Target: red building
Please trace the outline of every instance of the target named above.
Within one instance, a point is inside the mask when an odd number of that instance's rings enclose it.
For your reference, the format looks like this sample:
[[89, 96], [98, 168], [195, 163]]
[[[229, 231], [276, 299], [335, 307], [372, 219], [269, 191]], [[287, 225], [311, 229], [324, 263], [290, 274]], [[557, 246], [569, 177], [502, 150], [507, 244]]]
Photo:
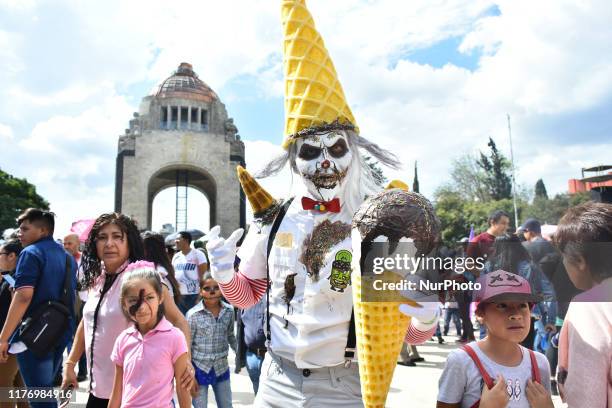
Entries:
[[[609, 202], [612, 195], [612, 169], [612, 165], [602, 165], [588, 168], [582, 168], [582, 179], [572, 179], [568, 180], [568, 189], [570, 194], [574, 194], [580, 192], [585, 192], [590, 191], [595, 201], [602, 201]], [[585, 177], [585, 173], [594, 173], [596, 174]]]

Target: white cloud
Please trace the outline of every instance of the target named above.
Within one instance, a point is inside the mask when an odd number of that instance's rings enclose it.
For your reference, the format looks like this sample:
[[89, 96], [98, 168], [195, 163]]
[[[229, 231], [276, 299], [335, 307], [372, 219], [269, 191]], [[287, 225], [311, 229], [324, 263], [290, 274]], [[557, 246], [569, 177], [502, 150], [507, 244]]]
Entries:
[[500, 2], [501, 15], [482, 19], [474, 31], [467, 35], [461, 47], [462, 51], [483, 48], [489, 55], [481, 59], [481, 66], [469, 83], [470, 95], [475, 98], [493, 97], [489, 102], [508, 103], [513, 104], [515, 108], [534, 113], [559, 113], [590, 108], [600, 103], [612, 95], [612, 57], [603, 50], [608, 48], [612, 34], [612, 26], [608, 23], [612, 17], [612, 8], [607, 1], [576, 2], [548, 0], [539, 2], [507, 1]]
[[7, 125], [0, 123], [0, 141], [7, 142], [11, 142], [14, 137], [14, 135], [11, 127]]
[[125, 97], [110, 94], [106, 96], [100, 105], [91, 107], [80, 114], [73, 116], [64, 115], [52, 117], [35, 125], [28, 135], [15, 137], [9, 149], [11, 153], [2, 159], [7, 165], [7, 171], [20, 177], [25, 177], [37, 187], [37, 192], [51, 203], [51, 207], [58, 215], [57, 223], [59, 232], [68, 230], [72, 222], [80, 218], [91, 218], [101, 213], [113, 210], [115, 160], [117, 137], [134, 108], [125, 102]]
[[0, 0], [0, 9], [4, 9], [6, 11], [18, 12], [29, 11], [34, 8], [36, 4], [36, 0]]

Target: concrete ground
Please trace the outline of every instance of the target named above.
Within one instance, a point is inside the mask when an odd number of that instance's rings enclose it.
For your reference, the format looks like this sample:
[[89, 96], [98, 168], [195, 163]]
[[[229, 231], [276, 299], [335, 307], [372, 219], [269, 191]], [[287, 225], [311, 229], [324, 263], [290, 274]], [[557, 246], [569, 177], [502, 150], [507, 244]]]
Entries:
[[[393, 379], [386, 406], [390, 408], [434, 408], [436, 403], [438, 380], [443, 369], [446, 358], [450, 351], [458, 347], [454, 342], [457, 337], [451, 336], [445, 336], [446, 343], [441, 345], [434, 341], [429, 341], [417, 348], [421, 357], [425, 358], [425, 362], [417, 363], [416, 367], [397, 366]], [[231, 381], [233, 396], [233, 404], [234, 408], [251, 407], [253, 403], [253, 389], [245, 368], [238, 374], [232, 374]], [[79, 383], [79, 389], [77, 393], [77, 404], [70, 404], [75, 407], [83, 406], [87, 399], [87, 382]], [[555, 407], [560, 408], [565, 406], [558, 397], [553, 397]], [[216, 407], [212, 391], [209, 391], [209, 407]], [[234, 366], [234, 357], [230, 350], [230, 367]]]

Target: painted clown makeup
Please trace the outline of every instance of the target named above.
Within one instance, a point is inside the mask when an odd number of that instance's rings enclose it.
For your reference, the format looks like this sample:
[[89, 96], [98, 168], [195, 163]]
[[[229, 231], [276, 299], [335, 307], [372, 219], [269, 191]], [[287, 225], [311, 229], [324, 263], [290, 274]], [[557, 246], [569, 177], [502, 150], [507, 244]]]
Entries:
[[296, 165], [310, 194], [317, 199], [328, 200], [339, 196], [345, 186], [345, 179], [353, 157], [346, 135], [343, 131], [334, 131], [327, 133], [306, 137], [296, 141], [297, 152]]

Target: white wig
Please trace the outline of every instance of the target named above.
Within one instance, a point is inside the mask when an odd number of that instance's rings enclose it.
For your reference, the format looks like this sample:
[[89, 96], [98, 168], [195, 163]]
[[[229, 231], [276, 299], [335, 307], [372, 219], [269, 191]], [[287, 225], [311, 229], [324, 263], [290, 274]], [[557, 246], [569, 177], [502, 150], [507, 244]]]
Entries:
[[[353, 154], [351, 163], [349, 166], [346, 178], [346, 185], [344, 202], [351, 213], [355, 213], [363, 202], [365, 198], [381, 190], [381, 187], [377, 184], [371, 168], [365, 160], [365, 156], [361, 153], [360, 149], [364, 150], [381, 163], [396, 170], [400, 168], [401, 164], [395, 155], [362, 137], [350, 130], [343, 131], [345, 132], [349, 146]], [[292, 143], [287, 151], [272, 160], [261, 170], [255, 174], [255, 178], [263, 178], [272, 176], [278, 173], [289, 163], [291, 169], [294, 174], [300, 174], [296, 164], [297, 150], [297, 143]]]

